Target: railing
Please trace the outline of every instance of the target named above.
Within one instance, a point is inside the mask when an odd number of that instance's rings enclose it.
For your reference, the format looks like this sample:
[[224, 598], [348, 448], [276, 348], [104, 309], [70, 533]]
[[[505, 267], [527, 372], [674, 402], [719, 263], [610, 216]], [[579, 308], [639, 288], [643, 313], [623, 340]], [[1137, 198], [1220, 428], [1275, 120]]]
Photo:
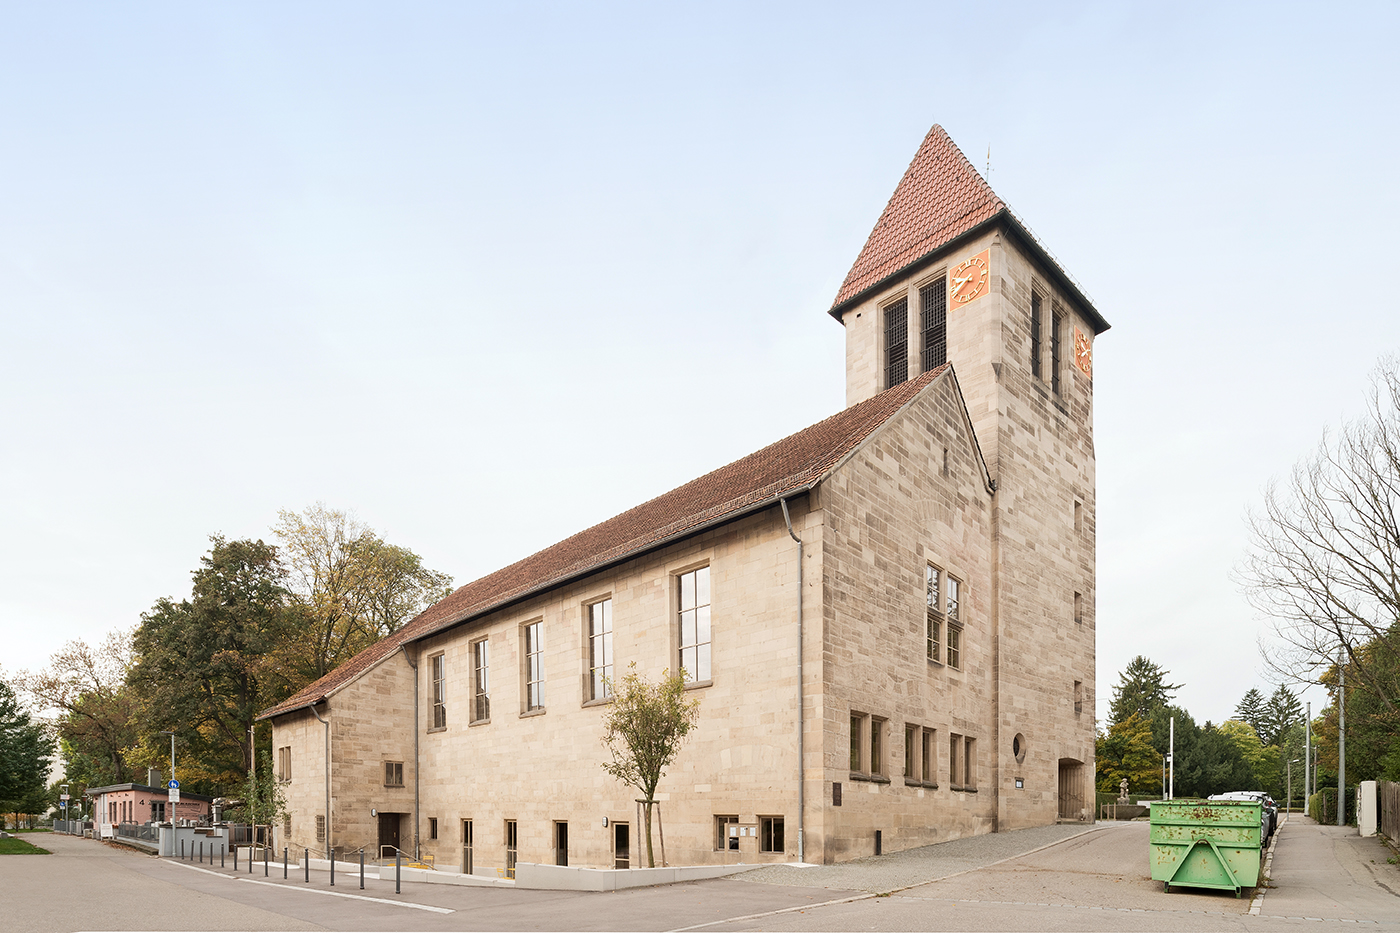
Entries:
[[158, 842], [160, 824], [154, 823], [121, 822], [116, 825], [116, 833], [117, 837], [153, 842]]
[[402, 857], [402, 866], [411, 868], [435, 870], [435, 855], [427, 855], [417, 858], [390, 844], [382, 844], [379, 848], [379, 859], [381, 863], [393, 863], [396, 854]]
[[272, 842], [272, 826], [265, 824], [226, 824], [229, 833], [230, 845], [236, 846], [243, 845], [270, 846]]

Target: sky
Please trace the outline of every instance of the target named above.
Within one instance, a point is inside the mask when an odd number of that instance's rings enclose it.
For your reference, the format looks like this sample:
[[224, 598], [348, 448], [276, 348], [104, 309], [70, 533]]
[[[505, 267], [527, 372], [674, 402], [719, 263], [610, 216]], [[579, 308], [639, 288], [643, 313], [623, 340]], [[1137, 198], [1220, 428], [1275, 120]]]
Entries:
[[1247, 549], [1246, 511], [1333, 427], [1362, 413], [1371, 368], [1400, 347], [1400, 310], [1387, 273], [1400, 249], [1396, 226], [1400, 5], [1106, 4], [3, 3], [0, 10], [0, 406], [0, 668], [37, 669], [66, 642], [135, 626], [161, 596], [183, 597], [211, 535], [269, 538], [279, 510], [326, 502], [465, 583], [834, 413], [844, 406], [843, 329], [825, 311], [929, 126], [939, 122], [1090, 295], [1113, 328], [1096, 340], [1098, 716], [1128, 660], [1142, 653], [1167, 669], [1196, 720], [1224, 720], [1251, 685], [1270, 690], [1256, 643], [1268, 631], [1231, 576]]

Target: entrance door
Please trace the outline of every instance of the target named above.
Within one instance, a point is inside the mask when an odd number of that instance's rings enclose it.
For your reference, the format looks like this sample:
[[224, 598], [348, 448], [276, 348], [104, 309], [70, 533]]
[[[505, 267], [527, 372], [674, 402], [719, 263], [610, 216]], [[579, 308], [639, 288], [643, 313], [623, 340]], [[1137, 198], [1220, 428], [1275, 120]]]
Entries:
[[1083, 787], [1083, 764], [1076, 759], [1060, 759], [1058, 763], [1058, 815], [1060, 819], [1084, 819], [1085, 797]]
[[630, 869], [630, 828], [628, 823], [613, 823], [614, 831], [615, 869]]
[[[393, 857], [394, 851], [400, 848], [400, 820], [401, 814], [380, 812], [379, 817], [379, 857]], [[384, 848], [391, 845], [392, 849]]]

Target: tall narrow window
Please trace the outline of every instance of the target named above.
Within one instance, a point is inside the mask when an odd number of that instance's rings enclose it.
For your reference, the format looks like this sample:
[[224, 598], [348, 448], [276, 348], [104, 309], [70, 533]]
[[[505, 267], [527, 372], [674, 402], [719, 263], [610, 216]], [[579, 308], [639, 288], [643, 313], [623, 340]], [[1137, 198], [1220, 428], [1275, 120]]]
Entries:
[[919, 759], [917, 755], [917, 747], [920, 730], [917, 726], [906, 724], [905, 729], [905, 780], [922, 780], [918, 769]]
[[931, 729], [923, 729], [921, 736], [921, 752], [923, 780], [927, 783], [933, 783], [937, 781], [936, 768], [936, 731]]
[[1083, 705], [1083, 686], [1081, 681], [1075, 680], [1073, 683], [1073, 709], [1076, 714], [1082, 713]]
[[429, 817], [429, 836], [430, 840], [438, 840], [438, 819], [434, 817]]
[[947, 637], [946, 660], [948, 667], [955, 669], [961, 669], [960, 639], [962, 628], [962, 621], [959, 613], [960, 585], [957, 579], [947, 575], [946, 580], [947, 595], [946, 600], [946, 619]]
[[612, 623], [611, 598], [588, 605], [589, 633], [589, 700], [606, 698], [611, 695], [611, 684], [613, 669]]
[[472, 874], [474, 866], [473, 851], [473, 821], [465, 818], [462, 822], [462, 874], [467, 875]]
[[708, 566], [681, 575], [678, 579], [679, 587], [679, 629], [680, 665], [688, 681], [701, 682], [711, 679], [710, 574]]
[[975, 789], [976, 785], [977, 762], [976, 753], [976, 740], [970, 737], [965, 739], [965, 746], [963, 758], [963, 766], [962, 784], [964, 788], [970, 790]]
[[862, 748], [862, 729], [865, 718], [864, 714], [854, 712], [850, 713], [850, 771], [855, 772], [862, 772]]
[[290, 781], [292, 776], [291, 771], [291, 746], [283, 746], [278, 749], [278, 780], [285, 782]]
[[518, 837], [517, 820], [505, 820], [505, 851], [506, 863], [505, 872], [507, 878], [515, 878], [515, 868], [517, 859]]
[[1041, 299], [1038, 294], [1032, 293], [1031, 302], [1030, 325], [1030, 366], [1032, 374], [1036, 377], [1042, 377], [1042, 322]]
[[526, 710], [543, 709], [542, 647], [541, 643], [542, 621], [536, 621], [525, 625], [524, 630], [526, 697]]
[[870, 721], [870, 754], [869, 773], [873, 775], [884, 775], [886, 771], [884, 757], [884, 732], [885, 720], [872, 717]]
[[1073, 595], [1073, 617], [1076, 624], [1082, 624], [1083, 621], [1082, 606], [1083, 601], [1081, 593], [1075, 592]]
[[1063, 315], [1057, 311], [1052, 314], [1051, 351], [1051, 381], [1053, 393], [1059, 394], [1061, 390], [1061, 332], [1063, 328]]
[[489, 640], [483, 639], [473, 643], [473, 721], [483, 721], [490, 719], [489, 654]]
[[946, 278], [940, 278], [920, 288], [922, 344], [922, 371], [927, 372], [945, 363], [947, 359], [946, 296]]
[[446, 724], [445, 697], [445, 664], [444, 655], [438, 654], [431, 658], [431, 671], [433, 698], [432, 720], [433, 728], [445, 728]]
[[941, 602], [941, 591], [940, 584], [941, 570], [933, 565], [926, 565], [926, 660], [939, 662], [943, 616]]
[[902, 298], [884, 308], [885, 324], [886, 364], [886, 388], [891, 388], [908, 380], [908, 298]]

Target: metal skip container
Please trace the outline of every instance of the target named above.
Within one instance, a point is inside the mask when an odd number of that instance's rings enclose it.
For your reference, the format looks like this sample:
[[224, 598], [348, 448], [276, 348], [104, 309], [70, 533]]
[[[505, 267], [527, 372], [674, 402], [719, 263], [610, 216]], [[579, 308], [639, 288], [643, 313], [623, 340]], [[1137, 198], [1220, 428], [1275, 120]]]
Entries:
[[1150, 853], [1151, 879], [1164, 882], [1164, 890], [1169, 892], [1173, 885], [1233, 890], [1238, 898], [1242, 890], [1258, 885], [1261, 865], [1262, 829], [1262, 804], [1257, 801], [1212, 801], [1191, 799], [1152, 802], [1150, 806]]

